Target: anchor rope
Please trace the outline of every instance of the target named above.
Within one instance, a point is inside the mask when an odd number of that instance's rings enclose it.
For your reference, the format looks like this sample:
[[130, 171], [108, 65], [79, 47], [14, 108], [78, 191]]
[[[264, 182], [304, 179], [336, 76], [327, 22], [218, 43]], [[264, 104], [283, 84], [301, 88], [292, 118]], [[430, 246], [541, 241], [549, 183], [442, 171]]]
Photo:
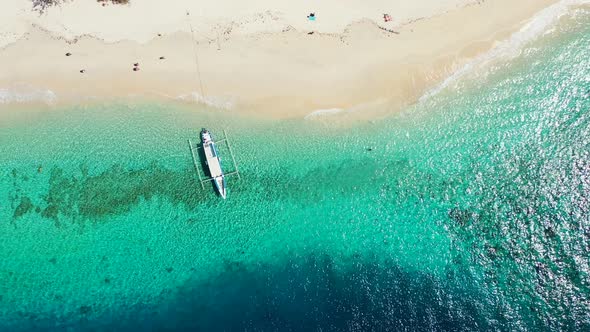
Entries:
[[194, 54], [196, 69], [196, 76], [198, 80], [200, 89], [200, 92], [203, 99], [205, 99], [205, 95], [201, 74], [199, 60], [197, 48], [197, 42], [195, 36], [195, 32], [193, 28], [192, 24], [190, 20], [190, 14], [188, 10], [187, 12], [187, 21], [191, 32], [191, 36]]

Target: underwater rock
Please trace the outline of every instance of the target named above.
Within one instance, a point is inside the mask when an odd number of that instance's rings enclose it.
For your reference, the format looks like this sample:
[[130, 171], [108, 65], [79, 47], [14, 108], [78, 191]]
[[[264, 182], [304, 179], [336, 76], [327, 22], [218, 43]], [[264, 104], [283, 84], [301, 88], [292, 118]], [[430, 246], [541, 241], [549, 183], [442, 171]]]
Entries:
[[91, 306], [83, 305], [84, 306], [80, 306], [79, 311], [81, 315], [85, 315], [90, 313], [92, 312], [92, 308]]
[[547, 238], [553, 238], [557, 235], [556, 234], [552, 227], [548, 227], [544, 229], [544, 233]]
[[450, 218], [457, 223], [462, 226], [466, 225], [472, 218], [474, 216], [468, 211], [457, 208], [452, 208], [448, 213], [449, 218]]

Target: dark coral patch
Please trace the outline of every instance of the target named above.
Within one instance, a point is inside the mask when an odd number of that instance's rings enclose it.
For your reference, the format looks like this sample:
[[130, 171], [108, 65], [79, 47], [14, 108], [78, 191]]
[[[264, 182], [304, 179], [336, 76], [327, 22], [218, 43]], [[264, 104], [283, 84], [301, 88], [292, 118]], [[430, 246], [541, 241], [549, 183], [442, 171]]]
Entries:
[[204, 199], [194, 194], [193, 188], [198, 185], [191, 170], [176, 172], [163, 168], [154, 163], [145, 168], [136, 170], [129, 170], [117, 165], [98, 175], [89, 176], [82, 165], [82, 176], [67, 176], [63, 170], [58, 168], [52, 169], [49, 182], [50, 188], [45, 197], [47, 207], [43, 213], [44, 217], [57, 220], [58, 215], [69, 216], [81, 216], [89, 218], [97, 218], [126, 213], [142, 199], [148, 200], [155, 196], [165, 196], [175, 203], [182, 203], [193, 206], [198, 203], [196, 199]]
[[32, 210], [34, 207], [30, 198], [26, 197], [21, 197], [20, 203], [19, 204], [15, 210], [13, 216], [14, 220], [22, 216]]
[[57, 205], [51, 204], [50, 204], [42, 211], [41, 215], [46, 218], [56, 220], [58, 216], [58, 212], [59, 212]]

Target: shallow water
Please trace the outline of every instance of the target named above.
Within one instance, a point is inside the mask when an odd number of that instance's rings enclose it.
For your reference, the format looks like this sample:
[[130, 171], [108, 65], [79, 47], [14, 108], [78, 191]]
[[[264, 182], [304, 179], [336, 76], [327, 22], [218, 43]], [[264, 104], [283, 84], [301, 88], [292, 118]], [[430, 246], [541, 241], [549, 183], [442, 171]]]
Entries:
[[[410, 109], [385, 121], [342, 128], [319, 121], [256, 121], [237, 117], [226, 111], [195, 110], [167, 104], [111, 103], [51, 110], [29, 119], [0, 124], [0, 319], [2, 330], [211, 330], [487, 330], [590, 329], [590, 157], [590, 12], [580, 8], [549, 33], [526, 46], [515, 59], [490, 64]], [[185, 139], [195, 137], [202, 126], [218, 133], [228, 128], [243, 179], [229, 179], [230, 195], [224, 202], [210, 188], [200, 189]], [[228, 150], [222, 149], [226, 169], [230, 169]]]

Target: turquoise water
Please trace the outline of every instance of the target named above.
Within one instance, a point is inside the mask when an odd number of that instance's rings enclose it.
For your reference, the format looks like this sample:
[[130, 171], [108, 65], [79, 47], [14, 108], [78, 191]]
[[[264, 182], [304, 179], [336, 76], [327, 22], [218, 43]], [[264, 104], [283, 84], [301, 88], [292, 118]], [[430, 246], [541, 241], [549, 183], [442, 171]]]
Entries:
[[[342, 127], [311, 121], [266, 121], [240, 118], [228, 113], [166, 104], [122, 102], [60, 108], [0, 124], [0, 325], [3, 330], [90, 330], [325, 330], [590, 330], [590, 23], [590, 12], [581, 8], [553, 31], [526, 46], [518, 57], [491, 65], [482, 75], [466, 78], [437, 95], [383, 121]], [[212, 187], [200, 189], [185, 139], [195, 137], [202, 126], [216, 133], [228, 129], [243, 179], [230, 179], [228, 200], [217, 198]], [[227, 150], [221, 150], [227, 170], [230, 166]]]

